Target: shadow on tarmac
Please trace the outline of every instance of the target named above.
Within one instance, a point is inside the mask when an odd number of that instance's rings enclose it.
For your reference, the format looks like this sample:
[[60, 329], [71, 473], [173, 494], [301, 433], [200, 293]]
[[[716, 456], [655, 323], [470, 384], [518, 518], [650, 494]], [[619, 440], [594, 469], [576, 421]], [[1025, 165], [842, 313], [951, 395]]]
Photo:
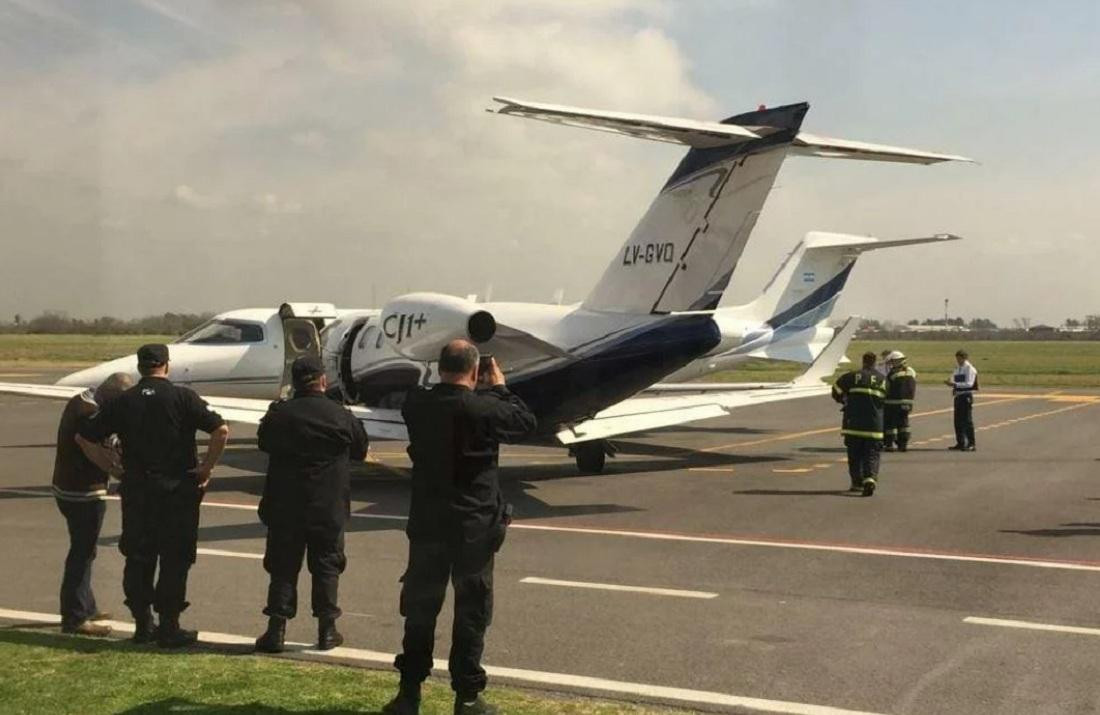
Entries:
[[151, 715], [169, 712], [180, 712], [206, 714], [227, 713], [247, 713], [251, 715], [265, 715], [290, 714], [319, 715], [332, 713], [337, 715], [355, 713], [362, 715], [366, 713], [372, 714], [381, 712], [377, 710], [369, 711], [327, 708], [319, 710], [288, 709], [266, 705], [259, 702], [235, 705], [209, 705], [181, 698], [169, 698], [162, 700], [119, 711], [119, 713], [132, 715], [139, 714]]
[[849, 498], [859, 497], [862, 498], [862, 494], [858, 492], [853, 492], [846, 489], [818, 490], [780, 490], [758, 489], [751, 489], [747, 490], [739, 490], [733, 493], [737, 494], [759, 496], [835, 496]]
[[1043, 537], [1054, 538], [1076, 536], [1100, 536], [1100, 523], [1066, 523], [1061, 525], [1061, 528], [1053, 528], [1026, 530], [1000, 530], [1000, 533], [1007, 533], [1038, 537]]

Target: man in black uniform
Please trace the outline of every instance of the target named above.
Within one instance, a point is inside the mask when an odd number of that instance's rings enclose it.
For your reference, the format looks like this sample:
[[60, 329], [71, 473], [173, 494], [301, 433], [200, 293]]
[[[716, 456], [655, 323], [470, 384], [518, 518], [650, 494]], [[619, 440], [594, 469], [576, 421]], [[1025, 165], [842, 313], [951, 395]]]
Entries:
[[402, 411], [410, 439], [408, 451], [413, 464], [411, 504], [407, 530], [411, 550], [400, 599], [401, 614], [406, 618], [402, 652], [394, 662], [401, 675], [399, 694], [383, 708], [383, 713], [404, 715], [419, 712], [421, 682], [430, 674], [436, 620], [450, 579], [455, 591], [455, 610], [449, 664], [452, 687], [456, 694], [454, 713], [465, 715], [498, 712], [479, 697], [486, 685], [486, 675], [480, 664], [486, 630], [491, 621], [494, 554], [502, 545], [511, 510], [501, 495], [497, 467], [500, 442], [518, 442], [535, 432], [536, 419], [520, 398], [507, 391], [500, 367], [491, 359], [486, 367], [488, 389], [478, 391], [479, 355], [476, 347], [466, 340], [455, 340], [442, 349], [438, 366], [442, 382], [429, 389], [417, 388], [409, 393]]
[[[98, 443], [115, 433], [120, 437], [124, 475], [119, 489], [122, 500], [122, 531], [119, 547], [125, 558], [123, 585], [126, 601], [135, 619], [134, 641], [144, 643], [155, 639], [161, 647], [181, 647], [194, 643], [197, 632], [180, 628], [179, 615], [189, 605], [186, 599], [187, 577], [196, 555], [200, 502], [229, 436], [225, 423], [196, 393], [168, 381], [169, 348], [161, 343], [142, 346], [137, 353], [141, 381], [105, 405], [97, 415], [81, 427], [79, 440]], [[210, 434], [210, 442], [203, 463], [198, 463], [195, 436], [196, 429]], [[160, 628], [156, 628], [150, 608], [154, 607], [160, 617]], [[154, 583], [158, 561], [161, 570]]]
[[264, 493], [258, 510], [262, 522], [269, 528], [263, 565], [271, 576], [265, 613], [270, 618], [267, 630], [256, 642], [257, 650], [276, 653], [283, 652], [286, 622], [297, 614], [297, 580], [305, 554], [312, 579], [312, 613], [319, 620], [318, 650], [330, 650], [344, 642], [334, 623], [342, 612], [337, 603], [339, 576], [345, 570], [344, 529], [350, 514], [350, 485], [349, 460], [362, 461], [366, 456], [369, 441], [362, 425], [346, 408], [324, 395], [328, 386], [322, 363], [314, 356], [297, 357], [291, 368], [294, 398], [273, 402], [258, 428], [259, 448], [270, 455]]
[[910, 435], [909, 416], [914, 403], [917, 383], [915, 370], [909, 366], [905, 355], [899, 351], [894, 351], [889, 354], [886, 395], [884, 411], [884, 437], [885, 451], [892, 452], [896, 441], [898, 451], [906, 453]]
[[868, 352], [862, 355], [862, 370], [845, 373], [839, 378], [832, 389], [832, 397], [843, 406], [842, 432], [847, 450], [848, 464], [852, 491], [862, 491], [863, 496], [871, 496], [876, 489], [883, 435], [883, 410], [886, 393], [885, 377], [875, 369], [876, 357], [874, 353]]

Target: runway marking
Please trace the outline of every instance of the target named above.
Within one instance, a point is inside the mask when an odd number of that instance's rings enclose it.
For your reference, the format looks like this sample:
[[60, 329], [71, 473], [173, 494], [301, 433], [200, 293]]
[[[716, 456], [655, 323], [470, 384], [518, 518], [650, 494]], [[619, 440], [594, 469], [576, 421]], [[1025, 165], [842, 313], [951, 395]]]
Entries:
[[687, 471], [697, 471], [716, 472], [731, 473], [737, 471], [731, 467], [689, 467]]
[[601, 536], [613, 536], [639, 539], [779, 548], [852, 554], [1017, 566], [1100, 573], [1100, 562], [1033, 558], [1022, 556], [996, 555], [927, 550], [918, 548], [900, 548], [865, 546], [846, 544], [776, 539], [764, 537], [744, 537], [612, 529], [589, 527], [576, 527], [515, 522], [508, 528], [515, 529]]
[[[852, 544], [775, 539], [768, 537], [727, 536], [717, 535], [553, 525], [516, 521], [508, 529], [567, 533], [598, 536], [609, 536], [655, 540], [765, 547], [853, 554], [1018, 566], [1076, 571], [1100, 572], [1100, 561], [1044, 559], [1022, 556], [979, 554], [963, 552], [935, 551], [930, 549], [863, 546]], [[255, 511], [257, 505], [204, 501], [202, 505], [208, 507]], [[352, 513], [350, 517], [394, 521], [408, 521], [405, 515]], [[39, 496], [52, 496], [50, 491], [10, 488], [0, 488], [0, 493], [8, 492]], [[118, 496], [110, 495], [106, 499], [118, 501]]]
[[[483, 668], [492, 677], [518, 685], [535, 685], [596, 695], [625, 696], [653, 701], [698, 705], [709, 705], [740, 708], [764, 712], [798, 715], [881, 715], [873, 712], [853, 710], [820, 705], [624, 681], [611, 680], [597, 677], [488, 665]], [[328, 651], [315, 651], [312, 644], [288, 642], [287, 655], [300, 659], [325, 662], [342, 662], [353, 661], [391, 668], [395, 654], [341, 646]], [[0, 619], [60, 624], [59, 616], [51, 614], [0, 608]], [[223, 645], [251, 645], [255, 637], [205, 631], [199, 633], [199, 643]], [[103, 621], [120, 633], [133, 633], [133, 623], [115, 621]], [[443, 678], [447, 673], [447, 661], [436, 659], [433, 663], [433, 673]]]
[[810, 468], [773, 468], [772, 471], [774, 473], [808, 473], [813, 470]]
[[718, 597], [718, 593], [685, 590], [649, 587], [630, 586], [590, 582], [585, 582], [550, 579], [538, 577], [524, 577], [519, 583], [588, 589], [638, 593], [662, 596], [678, 597], [700, 599], [713, 599]]
[[[793, 433], [790, 433], [752, 440], [740, 441], [696, 450], [702, 452], [715, 452], [735, 447], [747, 447], [819, 435], [839, 432], [840, 427], [829, 427]], [[1044, 395], [1037, 395], [1019, 396], [1015, 395], [998, 399], [975, 402], [975, 407], [983, 407], [1029, 399], [1040, 399]], [[924, 412], [912, 413], [909, 418], [925, 417], [953, 412], [953, 407]], [[686, 449], [684, 453], [690, 453]]]
[[46, 373], [17, 373], [0, 373], [0, 378], [21, 378], [40, 377]]
[[1100, 636], [1100, 628], [1092, 628], [1039, 623], [1023, 621], [975, 617], [968, 617], [963, 619], [964, 623], [989, 626], [1066, 633], [1083, 635]]
[[253, 559], [262, 560], [265, 555], [254, 553], [229, 551], [225, 550], [204, 548], [201, 547], [196, 550], [198, 554], [204, 555], [230, 557]]

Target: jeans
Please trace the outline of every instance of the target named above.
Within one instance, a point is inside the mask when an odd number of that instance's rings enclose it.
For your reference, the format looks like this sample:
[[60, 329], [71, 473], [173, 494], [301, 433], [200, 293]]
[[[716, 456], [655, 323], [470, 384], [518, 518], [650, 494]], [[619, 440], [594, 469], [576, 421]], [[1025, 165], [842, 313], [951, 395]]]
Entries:
[[60, 609], [63, 627], [76, 627], [95, 615], [98, 611], [91, 585], [92, 565], [96, 555], [96, 548], [106, 508], [106, 502], [102, 500], [72, 501], [57, 499], [58, 508], [66, 520], [70, 539], [70, 547], [65, 560], [63, 577], [60, 590]]

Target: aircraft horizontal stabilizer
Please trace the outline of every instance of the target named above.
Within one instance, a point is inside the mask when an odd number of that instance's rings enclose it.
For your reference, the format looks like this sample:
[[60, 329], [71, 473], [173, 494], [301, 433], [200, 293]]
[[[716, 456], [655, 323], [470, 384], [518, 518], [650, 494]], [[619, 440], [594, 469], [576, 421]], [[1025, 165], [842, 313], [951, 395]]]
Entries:
[[791, 155], [811, 156], [825, 158], [833, 158], [923, 164], [932, 164], [949, 161], [974, 163], [974, 160], [963, 156], [938, 153], [893, 146], [825, 137], [800, 131], [792, 143]]
[[760, 138], [761, 134], [737, 125], [677, 118], [586, 109], [559, 105], [536, 103], [494, 96], [493, 100], [504, 106], [486, 111], [499, 114], [517, 116], [564, 125], [621, 134], [643, 139], [673, 143], [701, 148], [722, 146]]

